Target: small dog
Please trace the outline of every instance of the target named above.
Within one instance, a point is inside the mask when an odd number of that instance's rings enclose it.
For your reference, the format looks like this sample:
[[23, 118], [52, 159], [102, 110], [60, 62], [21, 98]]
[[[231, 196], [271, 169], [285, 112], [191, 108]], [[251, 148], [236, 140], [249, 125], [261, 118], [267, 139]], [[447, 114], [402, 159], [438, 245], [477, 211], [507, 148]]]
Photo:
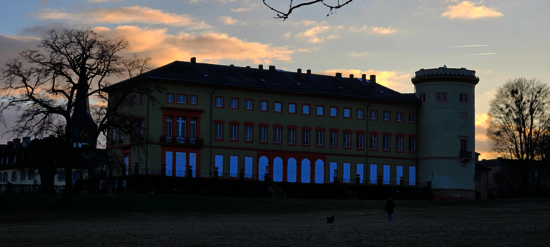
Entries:
[[327, 224], [333, 224], [335, 217], [333, 214], [331, 217], [327, 217], [326, 220], [327, 218]]

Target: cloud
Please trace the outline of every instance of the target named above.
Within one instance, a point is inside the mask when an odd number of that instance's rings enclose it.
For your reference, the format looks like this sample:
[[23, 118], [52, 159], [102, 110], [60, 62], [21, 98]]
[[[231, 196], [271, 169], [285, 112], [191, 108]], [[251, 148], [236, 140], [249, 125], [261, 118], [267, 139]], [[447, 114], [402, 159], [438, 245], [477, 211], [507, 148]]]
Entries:
[[125, 36], [132, 47], [132, 52], [136, 52], [141, 56], [150, 56], [154, 65], [159, 66], [169, 63], [175, 60], [186, 61], [191, 57], [197, 57], [198, 61], [212, 63], [220, 63], [220, 61], [247, 61], [257, 63], [270, 63], [274, 60], [283, 61], [290, 61], [293, 51], [287, 47], [279, 47], [257, 42], [251, 42], [228, 36], [227, 34], [212, 32], [197, 34], [193, 34], [182, 32], [176, 35], [167, 34], [165, 29], [150, 29], [133, 26], [120, 26], [114, 29], [103, 27], [94, 28], [98, 33], [111, 37]]
[[309, 43], [317, 43], [322, 42], [326, 40], [333, 39], [338, 39], [341, 37], [338, 35], [330, 35], [322, 37], [321, 38], [321, 34], [326, 32], [327, 31], [331, 30], [335, 30], [343, 28], [343, 26], [338, 26], [334, 27], [328, 26], [318, 26], [307, 30], [301, 33], [296, 34], [294, 38], [304, 40]]
[[360, 52], [362, 53], [354, 52], [350, 52], [349, 51], [348, 56], [353, 57], [363, 57], [368, 55], [368, 52]]
[[219, 20], [225, 24], [223, 25], [235, 25], [238, 21], [239, 23], [239, 21], [232, 18], [233, 17], [225, 16], [220, 16]]
[[28, 49], [32, 49], [36, 48], [37, 44], [39, 43], [40, 39], [35, 37], [21, 36], [0, 35], [0, 67], [4, 66], [5, 63], [10, 59], [16, 58], [21, 51]]
[[388, 35], [398, 33], [408, 33], [408, 31], [395, 29], [390, 26], [388, 27], [382, 27], [370, 26], [364, 25], [364, 26], [360, 28], [352, 27], [350, 29], [351, 32], [366, 32], [375, 34], [379, 34]]
[[290, 37], [292, 33], [293, 32], [288, 32], [284, 34], [280, 37], [289, 38], [290, 38]]
[[354, 76], [360, 78], [362, 74], [366, 74], [368, 78], [370, 74], [371, 75], [376, 75], [376, 79], [377, 83], [387, 87], [393, 90], [404, 93], [409, 92], [413, 92], [414, 88], [410, 80], [411, 74], [401, 72], [397, 71], [382, 71], [370, 70], [364, 71], [356, 69], [336, 69], [334, 70], [326, 70], [319, 73], [322, 74], [333, 76], [338, 72], [344, 75], [354, 74]]
[[245, 7], [235, 8], [230, 8], [230, 12], [243, 12], [250, 11], [254, 9], [260, 5], [258, 4], [247, 3], [246, 2]]
[[445, 13], [441, 14], [441, 16], [446, 17], [452, 19], [456, 19], [454, 18], [460, 19], [473, 20], [483, 18], [494, 18], [503, 16], [502, 13], [495, 10], [482, 5], [483, 6], [476, 7], [474, 3], [468, 1], [464, 1], [456, 5], [450, 5]]
[[203, 21], [197, 21], [194, 17], [187, 15], [181, 15], [170, 13], [166, 13], [161, 10], [138, 6], [134, 6], [132, 7], [104, 8], [105, 9], [92, 9], [77, 13], [72, 13], [64, 12], [63, 9], [45, 9], [36, 14], [34, 17], [38, 19], [47, 20], [65, 20], [80, 21], [88, 23], [100, 23], [123, 24], [133, 23], [156, 24], [162, 24], [174, 26], [187, 26], [195, 30], [210, 29], [214, 28]]

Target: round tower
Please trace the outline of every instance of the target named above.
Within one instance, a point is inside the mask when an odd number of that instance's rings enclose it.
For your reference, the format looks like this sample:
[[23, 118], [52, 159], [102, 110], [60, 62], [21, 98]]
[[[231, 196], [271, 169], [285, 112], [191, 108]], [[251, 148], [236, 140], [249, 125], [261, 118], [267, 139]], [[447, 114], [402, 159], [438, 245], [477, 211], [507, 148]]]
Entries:
[[420, 186], [431, 186], [434, 198], [446, 198], [475, 199], [474, 173], [475, 172], [475, 87], [480, 80], [475, 75], [475, 71], [462, 68], [449, 68], [445, 67], [430, 69], [422, 69], [416, 72], [412, 82], [415, 86], [415, 91], [422, 103], [418, 115], [418, 181]]

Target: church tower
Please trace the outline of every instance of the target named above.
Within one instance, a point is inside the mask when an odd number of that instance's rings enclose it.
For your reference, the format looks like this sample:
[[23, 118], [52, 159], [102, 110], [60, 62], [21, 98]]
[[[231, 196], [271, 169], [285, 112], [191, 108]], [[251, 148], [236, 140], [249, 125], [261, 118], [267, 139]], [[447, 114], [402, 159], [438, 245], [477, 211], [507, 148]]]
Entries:
[[475, 87], [480, 80], [475, 75], [475, 71], [462, 68], [449, 68], [445, 67], [430, 69], [422, 69], [416, 72], [412, 82], [415, 86], [415, 91], [422, 103], [419, 111], [418, 142], [418, 179], [419, 185], [431, 186], [434, 199], [442, 198], [475, 199], [475, 191], [474, 177], [475, 169]]
[[88, 96], [88, 86], [87, 81], [83, 80], [79, 80], [76, 93], [75, 104], [73, 108], [73, 112], [71, 118], [73, 123], [72, 130], [72, 137], [74, 141], [75, 145], [82, 146], [82, 145], [95, 146], [95, 141], [93, 138], [97, 130], [97, 126], [90, 113], [89, 101]]

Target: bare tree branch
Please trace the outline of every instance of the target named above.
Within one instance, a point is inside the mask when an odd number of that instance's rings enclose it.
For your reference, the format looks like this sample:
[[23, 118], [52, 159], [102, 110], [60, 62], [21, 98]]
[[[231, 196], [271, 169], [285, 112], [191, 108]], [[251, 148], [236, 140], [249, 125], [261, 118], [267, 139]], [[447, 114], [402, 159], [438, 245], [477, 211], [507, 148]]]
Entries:
[[317, 4], [321, 4], [328, 8], [329, 10], [327, 16], [327, 17], [334, 13], [334, 10], [336, 10], [345, 6], [352, 2], [354, 0], [348, 0], [341, 3], [340, 0], [336, 0], [336, 4], [328, 4], [327, 5], [326, 0], [315, 0], [302, 3], [296, 5], [292, 5], [294, 4], [294, 0], [290, 0], [289, 2], [289, 6], [288, 10], [284, 11], [279, 10], [275, 8], [268, 4], [267, 4], [266, 0], [263, 0], [264, 5], [273, 11], [276, 12], [276, 19], [283, 19], [283, 22], [284, 21], [289, 18], [290, 14], [296, 9], [307, 6]]

